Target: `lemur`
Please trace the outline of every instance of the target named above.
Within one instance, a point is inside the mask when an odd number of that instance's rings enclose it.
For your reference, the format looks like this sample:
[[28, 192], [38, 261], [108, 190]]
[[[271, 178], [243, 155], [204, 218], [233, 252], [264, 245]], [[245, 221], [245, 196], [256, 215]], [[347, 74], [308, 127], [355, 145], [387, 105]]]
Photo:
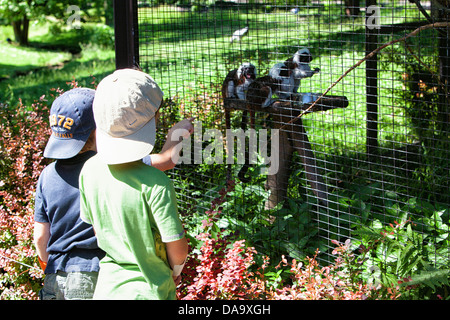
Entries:
[[[255, 80], [257, 75], [257, 71], [255, 66], [247, 62], [242, 64], [239, 68], [232, 70], [228, 73], [222, 85], [222, 96], [224, 100], [229, 99], [237, 99], [242, 101], [246, 100], [247, 91], [249, 87]], [[225, 108], [225, 114], [226, 128], [231, 128], [230, 111], [226, 106]], [[243, 111], [241, 123], [241, 128], [245, 129], [247, 121], [247, 109], [244, 109]], [[229, 169], [227, 175], [227, 180], [231, 179], [231, 174]]]
[[247, 99], [246, 98], [246, 92], [250, 84], [256, 79], [257, 73], [255, 66], [247, 62], [242, 64], [239, 68], [232, 70], [228, 73], [223, 83], [222, 88], [222, 94], [223, 98], [235, 98], [243, 100]]
[[[249, 85], [246, 98], [247, 98], [246, 108], [244, 111], [241, 125], [241, 129], [245, 129], [247, 124], [247, 112], [250, 113], [250, 124], [251, 128], [255, 128], [255, 120], [254, 115], [255, 111], [260, 111], [272, 105], [276, 100], [271, 97], [275, 94], [282, 99], [286, 91], [292, 90], [293, 82], [292, 74], [294, 65], [289, 62], [286, 63], [278, 63], [270, 70], [268, 75], [258, 78]], [[245, 156], [245, 164], [239, 172], [238, 176], [241, 181], [247, 182], [248, 180], [245, 175], [249, 167], [247, 150]]]
[[314, 70], [311, 70], [310, 63], [313, 59], [313, 57], [308, 48], [304, 47], [299, 50], [290, 58], [285, 61], [285, 63], [289, 62], [294, 64], [295, 66], [293, 74], [294, 82], [293, 89], [292, 93], [297, 93], [299, 88], [301, 79], [311, 77], [315, 74], [320, 72], [320, 68], [314, 68]]

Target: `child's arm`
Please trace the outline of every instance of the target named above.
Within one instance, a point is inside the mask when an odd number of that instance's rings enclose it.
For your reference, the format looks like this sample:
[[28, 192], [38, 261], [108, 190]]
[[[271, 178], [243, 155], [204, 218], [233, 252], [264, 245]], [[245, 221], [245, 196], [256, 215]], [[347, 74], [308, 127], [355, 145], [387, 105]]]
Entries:
[[[48, 257], [47, 246], [50, 236], [50, 224], [48, 223], [35, 222], [34, 229], [34, 240], [36, 248], [37, 253], [39, 258], [42, 262], [41, 266], [46, 264], [48, 260]], [[45, 268], [44, 266], [43, 269]]]
[[166, 244], [166, 248], [168, 260], [171, 268], [174, 272], [173, 279], [176, 285], [180, 282], [181, 278], [181, 272], [184, 266], [188, 253], [189, 248], [187, 240], [184, 236], [182, 239], [176, 241], [164, 243]]
[[[177, 123], [170, 129], [166, 138], [166, 141], [160, 153], [156, 154], [152, 154], [144, 158], [143, 161], [145, 164], [150, 165], [162, 171], [171, 169], [175, 166], [178, 159], [179, 155], [173, 155], [175, 147], [181, 142], [181, 139], [178, 139], [172, 142], [172, 138], [175, 132], [176, 132], [176, 136], [187, 138], [191, 134], [193, 133], [194, 129], [192, 122], [194, 118], [190, 118], [181, 121]], [[175, 131], [177, 130], [181, 130], [183, 131]]]

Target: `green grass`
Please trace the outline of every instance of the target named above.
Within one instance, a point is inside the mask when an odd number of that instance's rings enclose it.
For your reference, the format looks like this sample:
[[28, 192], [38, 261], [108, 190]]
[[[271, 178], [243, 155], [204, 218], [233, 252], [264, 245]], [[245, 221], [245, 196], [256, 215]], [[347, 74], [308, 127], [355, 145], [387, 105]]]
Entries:
[[[259, 11], [235, 11], [217, 10], [203, 14], [192, 12], [180, 12], [170, 6], [140, 10], [141, 58], [141, 66], [148, 72], [153, 75], [168, 97], [187, 98], [207, 90], [211, 96], [219, 94], [220, 85], [228, 70], [238, 67], [241, 62], [248, 61], [256, 65], [260, 75], [265, 75], [273, 64], [286, 59], [301, 46], [307, 45], [316, 57], [311, 65], [321, 67], [321, 72], [310, 79], [303, 80], [300, 91], [322, 93], [348, 69], [364, 56], [364, 17], [351, 20], [344, 18], [333, 8], [316, 8], [308, 9], [299, 16], [291, 15], [279, 9], [266, 14]], [[333, 88], [328, 94], [346, 96], [350, 103], [347, 109], [304, 115], [304, 124], [308, 128], [310, 138], [319, 152], [346, 151], [365, 152], [366, 89], [365, 64], [363, 63]], [[400, 75], [402, 71], [397, 67], [393, 69], [379, 72], [380, 80], [379, 110], [380, 140], [396, 140], [401, 143], [410, 142], [409, 131], [403, 108], [395, 103], [396, 95], [392, 89], [401, 87]], [[384, 11], [382, 23], [397, 23], [417, 19], [417, 16], [407, 16], [403, 9], [392, 13]], [[229, 38], [233, 30], [241, 28], [247, 23], [248, 18], [251, 32], [241, 43], [230, 45]], [[186, 105], [186, 109], [191, 109], [194, 117], [198, 107]], [[380, 38], [381, 43], [392, 39], [385, 36]]]
[[[30, 34], [30, 47], [22, 47], [4, 42], [0, 44], [1, 61], [0, 66], [0, 76], [2, 80], [0, 84], [0, 102], [7, 103], [11, 105], [17, 104], [20, 98], [25, 105], [30, 105], [44, 94], [48, 98], [53, 89], [60, 88], [66, 90], [70, 88], [69, 82], [75, 79], [80, 86], [92, 87], [92, 81], [97, 82], [115, 69], [115, 56], [113, 46], [104, 44], [111, 44], [109, 37], [111, 31], [105, 30], [106, 26], [95, 24], [85, 24], [82, 29], [75, 29], [55, 34], [49, 33], [49, 23], [34, 25], [33, 30]], [[11, 37], [11, 27], [3, 25], [0, 29], [0, 38]], [[73, 54], [73, 50], [81, 52]], [[90, 44], [93, 42], [101, 44]], [[86, 34], [91, 35], [86, 38]]]
[[[178, 102], [177, 108], [185, 115], [202, 116], [207, 112], [211, 114], [203, 123], [204, 128], [224, 126], [220, 96], [220, 86], [228, 70], [235, 68], [243, 61], [250, 61], [257, 66], [259, 75], [265, 75], [274, 63], [285, 60], [300, 46], [308, 45], [316, 58], [311, 65], [321, 67], [321, 72], [310, 79], [303, 80], [300, 92], [322, 93], [348, 69], [364, 56], [364, 19], [347, 20], [331, 9], [315, 8], [309, 9], [300, 16], [288, 15], [281, 10], [264, 13], [253, 11], [237, 11], [215, 10], [205, 14], [178, 11], [172, 7], [162, 6], [157, 8], [141, 9], [139, 13], [140, 50], [141, 66], [152, 75], [162, 88], [166, 97]], [[0, 82], [0, 101], [15, 105], [20, 97], [25, 104], [30, 104], [43, 95], [49, 96], [51, 88], [69, 89], [68, 83], [74, 79], [82, 86], [92, 86], [93, 76], [97, 82], [104, 76], [115, 70], [113, 47], [91, 45], [100, 41], [108, 43], [112, 31], [95, 24], [85, 24], [81, 30], [71, 30], [54, 34], [49, 24], [34, 26], [30, 39], [33, 47], [25, 48], [2, 44], [0, 49], [4, 49], [4, 73], [11, 77]], [[303, 120], [317, 157], [328, 170], [335, 171], [333, 155], [351, 155], [364, 160], [366, 144], [366, 88], [365, 67], [364, 63], [335, 86], [328, 94], [347, 96], [349, 103], [348, 108], [304, 115]], [[386, 66], [380, 64], [379, 81], [379, 142], [382, 151], [414, 142], [415, 137], [412, 133], [397, 90], [402, 90], [401, 74], [405, 71], [398, 65], [387, 62]], [[251, 32], [242, 42], [230, 45], [229, 38], [232, 31], [247, 24], [247, 18], [250, 24]], [[385, 23], [396, 23], [416, 18], [400, 10], [382, 17]], [[427, 49], [433, 36], [433, 30], [412, 40], [411, 44], [422, 46], [421, 54], [428, 54]], [[62, 50], [79, 46], [82, 54], [68, 57], [68, 53]], [[11, 36], [11, 27], [0, 27], [0, 36]], [[389, 61], [389, 49], [380, 54], [380, 60]], [[23, 59], [15, 59], [16, 49], [25, 52]], [[385, 36], [380, 38], [380, 44], [389, 41], [392, 37]], [[60, 65], [49, 69], [47, 65]], [[51, 50], [47, 48], [60, 48], [61, 50]]]
[[115, 69], [114, 57], [114, 53], [110, 51], [102, 52], [95, 49], [88, 49], [84, 51], [86, 57], [72, 59], [58, 68], [44, 68], [35, 72], [33, 71], [28, 74], [0, 83], [0, 87], [12, 105], [21, 98], [23, 103], [28, 105], [43, 95], [49, 95], [52, 88], [59, 88], [66, 90], [70, 88], [69, 82], [76, 80], [79, 86], [93, 87], [92, 83], [95, 79], [97, 83], [104, 77]]
[[50, 66], [59, 64], [69, 59], [71, 54], [63, 52], [56, 52], [40, 49], [19, 47], [2, 41], [0, 44], [0, 54], [2, 58], [2, 63], [0, 63], [0, 78], [10, 78], [18, 74], [26, 73], [27, 71]]

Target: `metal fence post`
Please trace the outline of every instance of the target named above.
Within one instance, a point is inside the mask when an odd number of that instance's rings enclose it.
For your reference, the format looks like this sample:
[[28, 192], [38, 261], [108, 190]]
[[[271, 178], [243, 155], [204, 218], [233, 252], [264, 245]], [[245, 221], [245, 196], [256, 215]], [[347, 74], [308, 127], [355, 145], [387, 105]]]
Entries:
[[116, 69], [128, 68], [138, 64], [139, 60], [138, 49], [138, 30], [137, 7], [137, 0], [114, 0], [113, 4], [114, 8], [114, 18], [115, 40]]
[[[366, 113], [367, 117], [366, 122], [366, 151], [370, 159], [373, 160], [377, 153], [378, 145], [378, 66], [378, 59], [377, 55], [375, 55], [366, 61]], [[366, 23], [366, 30], [365, 41], [366, 45], [365, 50], [367, 55], [378, 47], [378, 36], [379, 28], [373, 28]], [[376, 0], [368, 0], [366, 3], [366, 19], [369, 19], [367, 8], [378, 5]]]

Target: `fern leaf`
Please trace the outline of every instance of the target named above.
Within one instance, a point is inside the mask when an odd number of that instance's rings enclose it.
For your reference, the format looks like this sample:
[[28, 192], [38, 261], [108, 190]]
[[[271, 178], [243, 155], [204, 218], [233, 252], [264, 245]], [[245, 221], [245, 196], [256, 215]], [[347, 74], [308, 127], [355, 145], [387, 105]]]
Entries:
[[425, 270], [418, 274], [412, 276], [410, 281], [402, 283], [403, 286], [418, 285], [424, 284], [430, 287], [434, 290], [437, 287], [444, 285], [449, 285], [450, 269], [443, 269], [441, 270], [435, 269], [431, 270]]

